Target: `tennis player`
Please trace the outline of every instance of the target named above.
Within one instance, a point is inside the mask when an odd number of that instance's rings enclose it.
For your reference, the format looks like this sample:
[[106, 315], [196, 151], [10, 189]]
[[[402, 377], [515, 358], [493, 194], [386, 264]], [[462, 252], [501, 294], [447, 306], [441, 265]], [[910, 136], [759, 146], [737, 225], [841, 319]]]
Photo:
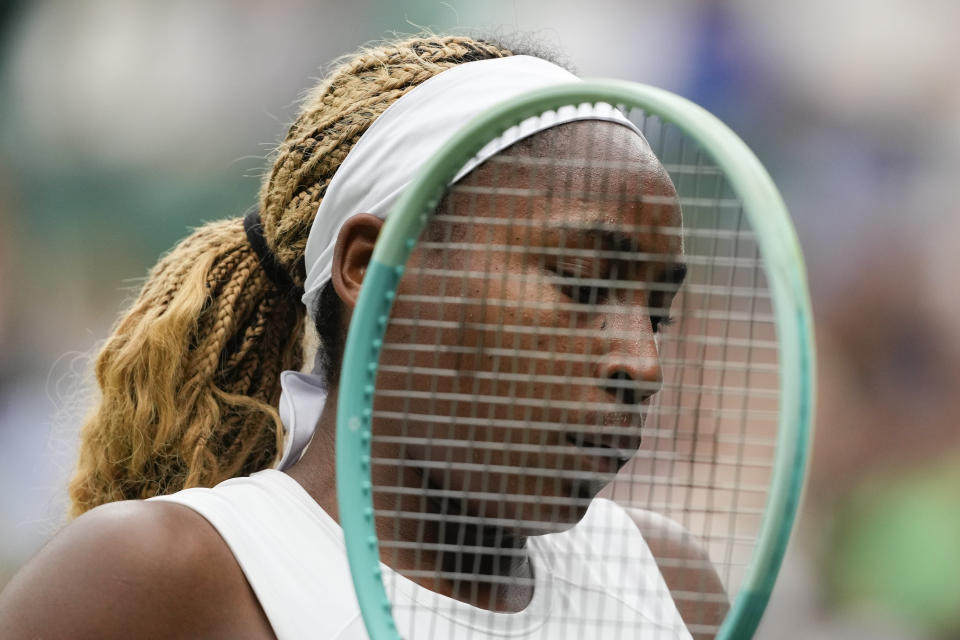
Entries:
[[[262, 185], [259, 207], [244, 218], [211, 223], [197, 230], [162, 259], [96, 359], [101, 398], [83, 429], [78, 470], [70, 485], [73, 521], [21, 570], [0, 596], [0, 625], [4, 638], [365, 638], [337, 523], [334, 441], [337, 379], [345, 335], [375, 241], [389, 208], [423, 162], [473, 114], [529, 89], [576, 80], [572, 74], [549, 61], [464, 37], [420, 37], [368, 49], [345, 62], [307, 96]], [[553, 638], [575, 619], [619, 622], [594, 637], [688, 638], [712, 636], [727, 608], [721, 596], [709, 604], [689, 593], [723, 595], [723, 588], [704, 552], [681, 527], [662, 517], [599, 499], [587, 506], [557, 509], [546, 518], [560, 529], [536, 542], [523, 531], [497, 538], [497, 544], [531, 551], [501, 562], [497, 547], [483, 553], [485, 572], [529, 579], [464, 585], [411, 579], [395, 597], [416, 602], [423, 593], [439, 594], [454, 606], [439, 637], [497, 637], [501, 616], [543, 616], [516, 638]], [[605, 176], [624, 194], [676, 198], [673, 184], [639, 132], [617, 112], [593, 108], [554, 121], [511, 145], [510, 153], [562, 158], [576, 140], [590, 139], [596, 156], [637, 167]], [[597, 355], [598, 384], [573, 390], [576, 397], [643, 406], [656, 391], [661, 379], [656, 337], [664, 317], [649, 315], [646, 303], [626, 297], [604, 323], [634, 332], [635, 340], [602, 340], [605, 352]], [[559, 219], [575, 226], [574, 241], [594, 242], [598, 229], [611, 223], [634, 227], [680, 226], [680, 206], [644, 207], [623, 204], [563, 210], [533, 205], [527, 213], [542, 245], [557, 241], [549, 231]], [[580, 575], [605, 541], [589, 539], [589, 523], [600, 518], [618, 524], [632, 552], [595, 583], [571, 580], [541, 562], [546, 551], [563, 552], [570, 575]], [[680, 285], [682, 248], [676, 234], [606, 239], [678, 257], [654, 277]], [[462, 229], [470, 241], [507, 246], [521, 241], [497, 226], [500, 231]], [[507, 250], [496, 259], [506, 273], [517, 275], [542, 267]], [[493, 147], [461, 183], [487, 185], [495, 169], [482, 161], [505, 151]], [[558, 338], [569, 352], [594, 353], [588, 338]], [[534, 294], [548, 300], [578, 295], [560, 283]], [[525, 300], [508, 277], [490, 297]], [[636, 380], [636, 391], [620, 392], [603, 380]], [[525, 186], [531, 177], [515, 170], [506, 185]], [[566, 181], [589, 181], [588, 172], [572, 170]], [[401, 557], [385, 572], [403, 571], [409, 559]], [[540, 327], [559, 323], [541, 309]], [[625, 587], [647, 595], [626, 602]], [[600, 485], [575, 488], [593, 498]], [[438, 284], [428, 280], [415, 285], [427, 291]], [[558, 496], [571, 490], [560, 482]]]

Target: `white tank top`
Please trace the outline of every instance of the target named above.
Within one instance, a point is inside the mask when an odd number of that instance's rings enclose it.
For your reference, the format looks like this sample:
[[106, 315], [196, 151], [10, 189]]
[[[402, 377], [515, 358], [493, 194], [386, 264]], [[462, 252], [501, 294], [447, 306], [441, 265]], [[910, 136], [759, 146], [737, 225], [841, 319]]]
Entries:
[[[613, 502], [595, 498], [581, 522], [566, 532], [527, 539], [536, 584], [529, 605], [519, 613], [499, 613], [477, 608], [429, 591], [381, 564], [384, 580], [398, 625], [407, 640], [447, 638], [541, 640], [691, 639], [648, 547], [629, 515]], [[228, 480], [211, 489], [195, 488], [154, 499], [187, 505], [208, 520], [217, 530], [235, 556], [279, 640], [368, 640], [353, 587], [340, 527], [293, 478], [277, 470], [265, 470], [248, 477]]]

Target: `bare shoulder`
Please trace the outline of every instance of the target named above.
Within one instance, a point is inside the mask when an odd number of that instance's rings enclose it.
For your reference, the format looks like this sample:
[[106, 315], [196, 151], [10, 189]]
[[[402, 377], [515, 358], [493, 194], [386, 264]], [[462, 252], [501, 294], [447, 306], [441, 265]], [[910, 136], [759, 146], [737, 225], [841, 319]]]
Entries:
[[167, 502], [130, 501], [107, 504], [92, 510], [64, 528], [17, 574], [0, 595], [0, 625], [11, 638], [75, 638], [228, 637], [230, 631], [236, 631], [238, 618], [244, 619], [244, 630], [249, 636], [250, 622], [259, 620], [270, 629], [229, 548], [204, 518], [187, 507]]
[[626, 510], [642, 534], [654, 557], [684, 621], [695, 638], [712, 638], [730, 606], [723, 585], [706, 550], [697, 538], [679, 523], [660, 514], [642, 509], [628, 508]]

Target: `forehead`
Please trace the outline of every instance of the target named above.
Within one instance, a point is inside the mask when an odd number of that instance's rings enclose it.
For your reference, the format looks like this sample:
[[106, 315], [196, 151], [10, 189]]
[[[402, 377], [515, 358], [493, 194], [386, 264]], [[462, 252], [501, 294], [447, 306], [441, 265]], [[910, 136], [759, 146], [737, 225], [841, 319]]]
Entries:
[[522, 141], [494, 156], [465, 178], [453, 190], [461, 204], [470, 206], [477, 215], [516, 219], [521, 226], [530, 225], [540, 234], [565, 236], [578, 230], [592, 231], [582, 237], [596, 237], [598, 230], [609, 230], [632, 238], [638, 245], [668, 253], [680, 253], [682, 216], [674, 187], [662, 165], [643, 138], [633, 130], [621, 124], [599, 121], [580, 121], [554, 127]]

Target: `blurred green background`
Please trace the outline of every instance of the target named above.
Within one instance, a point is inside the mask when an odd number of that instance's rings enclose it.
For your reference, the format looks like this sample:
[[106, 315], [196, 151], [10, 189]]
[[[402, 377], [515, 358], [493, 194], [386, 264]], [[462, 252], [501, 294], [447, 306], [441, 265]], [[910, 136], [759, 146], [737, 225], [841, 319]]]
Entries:
[[755, 150], [783, 190], [807, 257], [816, 316], [821, 373], [816, 447], [804, 511], [759, 638], [960, 638], [960, 342], [960, 204], [960, 38], [960, 3], [953, 0], [809, 0], [803, 4], [741, 0], [448, 1], [424, 0], [146, 2], [126, 0], [8, 2], [0, 7], [0, 586], [63, 522], [65, 483], [73, 463], [77, 427], [88, 401], [90, 354], [158, 256], [202, 221], [241, 214], [254, 200], [267, 155], [296, 111], [296, 99], [331, 60], [367, 42], [427, 28], [530, 40], [565, 54], [581, 75], [618, 77], [658, 85], [696, 100], [728, 122]]

